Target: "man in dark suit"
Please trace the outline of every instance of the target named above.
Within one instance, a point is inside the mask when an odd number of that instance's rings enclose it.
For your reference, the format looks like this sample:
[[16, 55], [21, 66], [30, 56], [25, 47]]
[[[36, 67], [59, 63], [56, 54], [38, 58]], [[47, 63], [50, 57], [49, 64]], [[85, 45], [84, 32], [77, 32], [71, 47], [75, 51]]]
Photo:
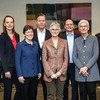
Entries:
[[[1, 61], [1, 43], [0, 46], [0, 84], [1, 82], [1, 71], [2, 73], [1, 68], [2, 70], [1, 66], [2, 68]], [[0, 44], [1, 42], [1, 34], [0, 36]], [[1, 89], [1, 84], [0, 87]]]
[[[41, 64], [42, 64], [42, 45], [44, 41], [49, 39], [51, 36], [50, 32], [46, 29], [46, 16], [43, 14], [41, 13], [37, 15], [36, 21], [37, 27], [34, 31], [34, 39], [33, 37], [34, 41], [38, 42], [39, 47], [39, 51]], [[43, 73], [42, 74], [41, 81], [42, 82], [43, 90], [44, 100], [47, 100], [47, 91], [45, 81], [43, 79]], [[43, 69], [43, 64], [42, 66], [42, 72], [43, 72], [44, 72]], [[37, 93], [36, 94], [37, 96]]]
[[[95, 35], [97, 37], [99, 46], [99, 56], [97, 61], [98, 65], [99, 73], [100, 75], [100, 33], [99, 33]], [[100, 83], [99, 84], [100, 86]]]
[[64, 27], [66, 31], [64, 35], [63, 33], [60, 37], [63, 39], [66, 39], [68, 44], [69, 56], [69, 60], [67, 74], [67, 78], [65, 82], [64, 93], [64, 99], [62, 100], [68, 100], [68, 93], [69, 79], [71, 81], [72, 91], [72, 100], [78, 100], [78, 86], [76, 81], [75, 80], [75, 64], [73, 63], [72, 56], [74, 41], [74, 39], [80, 36], [79, 34], [74, 33], [73, 28], [74, 30], [74, 24], [72, 20], [70, 19], [69, 19], [65, 21], [65, 26]]

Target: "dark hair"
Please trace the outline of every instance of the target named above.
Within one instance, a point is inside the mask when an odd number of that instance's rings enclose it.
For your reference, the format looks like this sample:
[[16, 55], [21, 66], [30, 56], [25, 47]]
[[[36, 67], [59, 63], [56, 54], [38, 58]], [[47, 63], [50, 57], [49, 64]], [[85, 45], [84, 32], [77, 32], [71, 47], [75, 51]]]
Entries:
[[34, 31], [33, 26], [29, 25], [25, 25], [23, 29], [23, 34], [25, 34], [25, 33], [28, 29], [32, 29], [33, 33]]
[[44, 16], [46, 20], [46, 15], [42, 13], [40, 13], [36, 16], [36, 20], [39, 18], [37, 17]]
[[74, 23], [72, 19], [67, 19], [64, 23], [64, 25], [66, 25], [66, 21], [70, 20], [71, 21], [73, 22], [74, 25]]
[[[3, 21], [3, 33], [7, 33], [6, 27], [4, 25], [5, 22], [7, 17], [12, 18], [13, 20], [13, 22], [15, 22], [14, 19], [12, 16], [8, 15], [6, 16], [5, 17]], [[15, 28], [16, 27], [13, 27], [12, 32], [15, 33], [16, 33]]]

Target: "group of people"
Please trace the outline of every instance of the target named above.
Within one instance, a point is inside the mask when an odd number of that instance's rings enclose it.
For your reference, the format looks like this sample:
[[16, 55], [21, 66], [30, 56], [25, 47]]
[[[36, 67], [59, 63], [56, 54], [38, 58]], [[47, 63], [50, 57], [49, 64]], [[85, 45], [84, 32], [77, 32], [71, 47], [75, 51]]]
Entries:
[[64, 34], [60, 34], [61, 30], [60, 25], [57, 21], [53, 21], [50, 25], [49, 30], [46, 29], [46, 17], [43, 13], [39, 13], [36, 19], [36, 23], [37, 27], [35, 30], [31, 25], [25, 25], [23, 29], [24, 39], [23, 41], [19, 42], [20, 41], [19, 36], [20, 35], [16, 33], [14, 26], [15, 22], [13, 17], [11, 16], [7, 16], [4, 18], [3, 25], [3, 31], [0, 37], [0, 51], [3, 71], [4, 91], [4, 100], [11, 100], [12, 86], [13, 82], [15, 83], [16, 91], [14, 98], [14, 100], [36, 100], [37, 96], [37, 90], [39, 79], [40, 79], [42, 84], [43, 90], [43, 94], [44, 100], [54, 100], [55, 88], [56, 90], [56, 100], [68, 100], [68, 96], [69, 94], [68, 90], [69, 84], [69, 80], [71, 81], [72, 93], [72, 100], [79, 100], [78, 91], [78, 82], [79, 84], [80, 96], [80, 100], [87, 100], [87, 94], [89, 98], [89, 100], [96, 100], [96, 81], [100, 80], [99, 72], [97, 64], [97, 60], [99, 55], [99, 50], [98, 41], [96, 37], [89, 34], [89, 22], [86, 20], [81, 20], [78, 24], [78, 28], [81, 34], [74, 33], [74, 24], [72, 20], [71, 19], [67, 19], [64, 26], [65, 30]]

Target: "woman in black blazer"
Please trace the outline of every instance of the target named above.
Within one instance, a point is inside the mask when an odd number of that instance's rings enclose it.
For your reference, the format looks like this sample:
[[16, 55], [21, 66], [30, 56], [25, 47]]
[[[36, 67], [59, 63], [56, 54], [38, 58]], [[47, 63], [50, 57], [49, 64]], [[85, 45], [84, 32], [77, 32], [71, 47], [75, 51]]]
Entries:
[[15, 32], [14, 25], [14, 18], [11, 16], [7, 16], [4, 18], [3, 25], [3, 32], [1, 36], [1, 59], [3, 68], [3, 72], [4, 88], [4, 100], [11, 100], [12, 85], [14, 81], [16, 89], [16, 92], [14, 98], [14, 100], [20, 100], [20, 87], [17, 76], [15, 68], [15, 55], [16, 45], [19, 41], [19, 35]]

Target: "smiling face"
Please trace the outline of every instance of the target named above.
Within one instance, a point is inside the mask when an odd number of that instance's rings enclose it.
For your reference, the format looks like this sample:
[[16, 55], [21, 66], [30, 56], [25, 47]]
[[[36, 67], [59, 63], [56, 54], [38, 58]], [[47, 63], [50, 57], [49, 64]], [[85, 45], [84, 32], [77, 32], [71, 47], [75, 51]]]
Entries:
[[60, 32], [58, 27], [56, 26], [52, 26], [50, 32], [53, 38], [54, 37], [58, 37], [59, 33]]
[[37, 27], [38, 28], [41, 30], [43, 30], [46, 26], [46, 20], [45, 16], [39, 16], [36, 21]]
[[12, 31], [14, 27], [14, 20], [10, 17], [6, 17], [6, 18], [3, 24], [6, 29], [6, 31]]
[[72, 32], [74, 28], [74, 24], [72, 20], [68, 19], [69, 20], [66, 20], [64, 28], [65, 28], [66, 32]]
[[24, 33], [25, 36], [25, 39], [31, 41], [32, 41], [34, 34], [32, 29], [27, 29], [29, 30], [25, 31], [25, 35]]
[[79, 27], [79, 30], [81, 34], [88, 34], [89, 27], [88, 27], [87, 23], [83, 22], [82, 22]]

